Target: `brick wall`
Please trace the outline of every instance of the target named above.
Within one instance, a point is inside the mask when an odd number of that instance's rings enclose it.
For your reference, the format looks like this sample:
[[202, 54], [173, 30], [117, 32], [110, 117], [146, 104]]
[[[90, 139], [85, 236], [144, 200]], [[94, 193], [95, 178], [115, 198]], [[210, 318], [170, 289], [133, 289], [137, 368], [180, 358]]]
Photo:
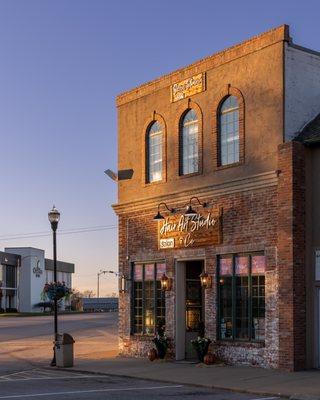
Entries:
[[[206, 335], [216, 342], [217, 336], [216, 311], [217, 288], [216, 281], [216, 266], [217, 254], [232, 252], [238, 252], [265, 251], [267, 261], [266, 284], [266, 336], [265, 345], [251, 343], [235, 343], [227, 346], [223, 343], [214, 348], [218, 355], [228, 363], [238, 363], [271, 367], [277, 367], [278, 361], [278, 313], [277, 308], [278, 286], [276, 264], [277, 192], [276, 187], [270, 187], [263, 189], [216, 197], [214, 202], [223, 208], [223, 244], [219, 246], [211, 246], [199, 248], [158, 250], [157, 239], [157, 222], [152, 219], [157, 209], [119, 215], [119, 256], [120, 272], [130, 276], [131, 262], [138, 261], [146, 261], [164, 259], [167, 265], [167, 276], [175, 277], [175, 258], [182, 259], [202, 258], [206, 260], [206, 269], [213, 277], [213, 286], [205, 291], [205, 313]], [[135, 335], [130, 337], [130, 293], [125, 293], [120, 296], [120, 321], [119, 325], [120, 351], [121, 355], [140, 356], [146, 356], [148, 349], [152, 347], [151, 338]], [[175, 334], [175, 284], [174, 279], [172, 291], [166, 293], [166, 328], [167, 334], [172, 340], [173, 349], [172, 356], [174, 356]], [[172, 207], [183, 206], [180, 204], [174, 204], [174, 198], [166, 200]]]
[[290, 142], [279, 146], [279, 178], [277, 199], [278, 205], [278, 235], [278, 261], [279, 283], [279, 327], [280, 331], [279, 346], [279, 364], [281, 368], [289, 370], [297, 370], [305, 368], [306, 340], [306, 309], [305, 286], [305, 150], [303, 145], [297, 142]]

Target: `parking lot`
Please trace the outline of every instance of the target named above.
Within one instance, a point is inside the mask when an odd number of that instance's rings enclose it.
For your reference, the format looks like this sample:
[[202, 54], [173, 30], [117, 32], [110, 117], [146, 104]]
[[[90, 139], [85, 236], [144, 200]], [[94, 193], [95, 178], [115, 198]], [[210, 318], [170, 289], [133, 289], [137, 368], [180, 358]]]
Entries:
[[[249, 400], [258, 399], [259, 397], [253, 395], [243, 394], [218, 390], [206, 389], [183, 385], [162, 383], [153, 381], [104, 375], [88, 374], [84, 374], [62, 370], [51, 369], [41, 369], [35, 368], [27, 370], [0, 376], [0, 399], [30, 399], [42, 397], [51, 398], [55, 398], [62, 395], [64, 399], [90, 399], [94, 400], [111, 399], [121, 400], [126, 399], [134, 400], [173, 398], [178, 400], [187, 398], [191, 400], [205, 399], [226, 400]], [[268, 400], [275, 399], [279, 399], [276, 397], [268, 397]]]

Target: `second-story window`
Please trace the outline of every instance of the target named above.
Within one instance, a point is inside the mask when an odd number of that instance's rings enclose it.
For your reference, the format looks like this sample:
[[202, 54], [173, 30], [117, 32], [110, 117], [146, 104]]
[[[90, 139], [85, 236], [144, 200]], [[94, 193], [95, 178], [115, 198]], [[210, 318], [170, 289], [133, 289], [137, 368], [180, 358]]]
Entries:
[[196, 113], [193, 109], [189, 109], [184, 115], [181, 122], [180, 129], [180, 175], [184, 175], [193, 173], [197, 173], [199, 170], [199, 133], [198, 118]]
[[220, 109], [219, 120], [219, 148], [220, 152], [219, 157], [221, 166], [227, 165], [239, 162], [239, 106], [237, 98], [234, 96], [230, 96], [225, 99], [221, 105]]
[[156, 120], [150, 127], [148, 131], [147, 138], [147, 182], [150, 183], [162, 180], [162, 158], [163, 136], [162, 129], [160, 124]]

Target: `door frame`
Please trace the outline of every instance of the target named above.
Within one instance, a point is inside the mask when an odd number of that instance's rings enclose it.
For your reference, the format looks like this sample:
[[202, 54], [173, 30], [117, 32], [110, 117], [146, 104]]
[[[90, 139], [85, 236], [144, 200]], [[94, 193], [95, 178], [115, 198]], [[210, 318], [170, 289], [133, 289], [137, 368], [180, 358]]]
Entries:
[[[190, 258], [180, 258], [175, 259], [175, 316], [175, 358], [177, 361], [181, 360], [185, 360], [186, 330], [186, 308], [185, 304], [186, 300], [185, 298], [186, 292], [186, 262], [191, 261], [202, 261], [204, 270], [206, 267], [206, 262], [205, 257], [192, 257]], [[201, 298], [204, 305], [205, 300], [205, 297]], [[205, 321], [205, 314], [203, 318]]]
[[320, 286], [316, 286], [316, 290], [315, 297], [316, 301], [315, 314], [315, 339], [316, 358], [315, 362], [317, 370], [318, 369], [320, 369]]

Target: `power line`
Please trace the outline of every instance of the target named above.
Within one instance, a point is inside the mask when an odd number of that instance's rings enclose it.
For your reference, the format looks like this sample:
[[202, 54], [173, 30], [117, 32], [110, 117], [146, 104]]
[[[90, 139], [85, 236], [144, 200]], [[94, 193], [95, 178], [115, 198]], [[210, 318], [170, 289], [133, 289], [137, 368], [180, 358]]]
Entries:
[[[73, 228], [63, 229], [59, 229], [59, 232], [67, 232], [77, 230], [75, 231], [86, 229], [104, 228], [109, 227], [113, 227], [116, 225], [98, 225], [100, 226], [82, 227]], [[50, 231], [45, 230], [47, 231], [40, 231], [25, 233], [20, 233], [3, 235], [1, 236], [0, 234], [0, 240], [2, 237], [21, 236], [39, 234], [46, 234]]]
[[[107, 226], [86, 227], [69, 229], [57, 231], [57, 235], [66, 235], [84, 233], [91, 232], [95, 232], [115, 229], [119, 226], [116, 225], [105, 225]], [[4, 241], [11, 240], [23, 239], [43, 237], [47, 237], [52, 235], [52, 233], [47, 231], [42, 231], [44, 232], [37, 232], [21, 234], [14, 234], [6, 236], [0, 236], [0, 240]]]

